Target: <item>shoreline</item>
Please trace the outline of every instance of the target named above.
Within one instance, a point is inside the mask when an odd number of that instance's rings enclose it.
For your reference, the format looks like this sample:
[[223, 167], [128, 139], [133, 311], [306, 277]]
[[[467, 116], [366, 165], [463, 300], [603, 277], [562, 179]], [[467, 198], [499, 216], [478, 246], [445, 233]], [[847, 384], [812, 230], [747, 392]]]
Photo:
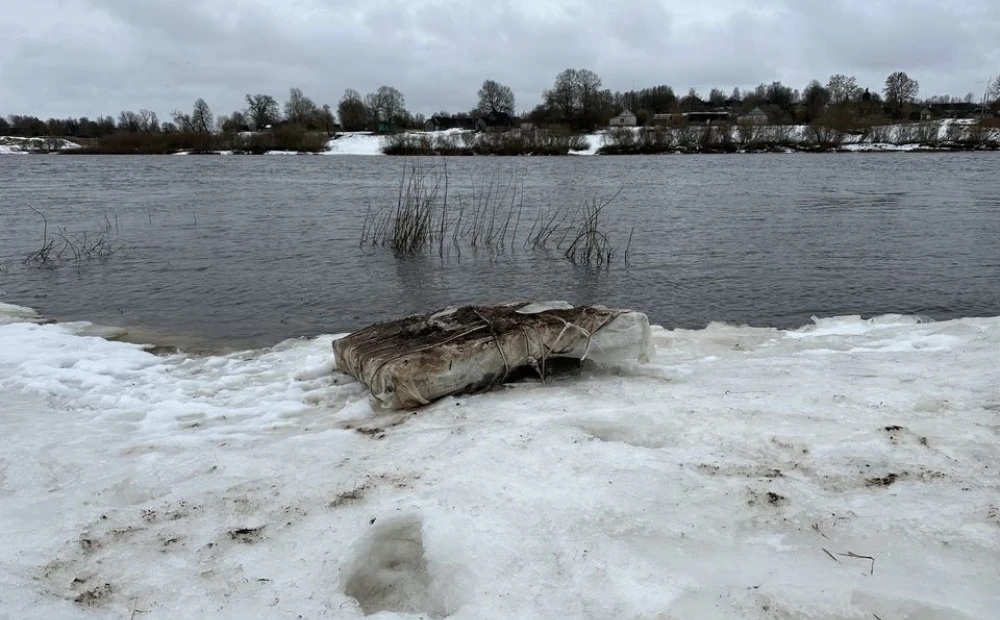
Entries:
[[[182, 151], [170, 153], [124, 153], [26, 152], [0, 153], [0, 155], [27, 155], [31, 156], [62, 155], [118, 157], [134, 157], [138, 156], [153, 157], [194, 156], [223, 157], [300, 156], [321, 157], [325, 156], [358, 157], [382, 156], [387, 157], [447, 157], [456, 158], [479, 157], [596, 157], [715, 155], [802, 155], [857, 154], [903, 154], [994, 153], [1000, 152], [1000, 146], [967, 148], [959, 147], [924, 147], [913, 145], [874, 145], [868, 148], [842, 148], [824, 149], [788, 147], [784, 149], [736, 150], [678, 150], [647, 152], [600, 152], [590, 153], [570, 152], [562, 154], [544, 154], [532, 153], [505, 155], [466, 153], [410, 152], [394, 154], [378, 154], [277, 151], [270, 151], [261, 154], [235, 153], [224, 151], [198, 152]], [[883, 146], [892, 148], [879, 148]]]
[[734, 154], [929, 153], [971, 153], [1000, 151], [1000, 128], [981, 127], [960, 121], [944, 120], [918, 124], [877, 126], [870, 133], [866, 130], [840, 131], [818, 138], [810, 132], [815, 128], [802, 125], [761, 125], [750, 134], [741, 126], [689, 126], [685, 128], [637, 127], [598, 130], [587, 133], [571, 133], [515, 130], [499, 133], [452, 130], [432, 131], [406, 131], [394, 134], [380, 134], [369, 132], [340, 132], [324, 138], [326, 142], [314, 148], [295, 150], [274, 149], [255, 151], [225, 148], [232, 141], [246, 140], [253, 137], [213, 135], [219, 148], [196, 150], [152, 144], [131, 149], [80, 144], [66, 138], [42, 137], [32, 138], [0, 136], [0, 154], [131, 155], [281, 155], [403, 156], [465, 157], [476, 156], [584, 156]]
[[[35, 307], [0, 302], [0, 326], [13, 323], [24, 322], [40, 325], [60, 325], [71, 329], [76, 335], [138, 345], [148, 352], [158, 355], [180, 354], [198, 357], [221, 356], [242, 352], [272, 350], [287, 343], [348, 334], [352, 332], [335, 330], [273, 338], [266, 341], [250, 338], [215, 338], [193, 331], [171, 331], [142, 324], [105, 322], [89, 317], [67, 317], [61, 318], [40, 313]], [[700, 332], [715, 328], [765, 330], [781, 333], [793, 333], [816, 327], [826, 322], [841, 320], [855, 320], [871, 325], [887, 323], [903, 323], [916, 325], [954, 321], [1000, 318], [1000, 314], [974, 314], [941, 318], [936, 318], [923, 314], [887, 312], [876, 314], [869, 313], [814, 315], [811, 321], [781, 326], [756, 322], [734, 322], [719, 320], [708, 320], [695, 326], [650, 323], [652, 328], [668, 332]], [[637, 312], [648, 312], [637, 307]], [[436, 310], [429, 307], [426, 312]]]

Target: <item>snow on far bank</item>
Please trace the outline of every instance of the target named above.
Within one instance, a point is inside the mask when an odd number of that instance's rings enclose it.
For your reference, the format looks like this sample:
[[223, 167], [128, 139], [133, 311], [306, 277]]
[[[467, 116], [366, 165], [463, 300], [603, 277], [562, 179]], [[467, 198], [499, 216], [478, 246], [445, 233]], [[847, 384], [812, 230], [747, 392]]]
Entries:
[[44, 153], [55, 152], [80, 148], [80, 145], [63, 138], [30, 138], [6, 136], [0, 136], [0, 154], [10, 154], [33, 153], [43, 152]]
[[379, 136], [371, 133], [343, 133], [328, 142], [328, 154], [337, 155], [382, 155], [381, 148], [381, 140]]
[[992, 619], [1000, 605], [1000, 554], [999, 317], [922, 323], [911, 317], [833, 317], [793, 332], [713, 324], [700, 331], [654, 329], [657, 357], [651, 364], [625, 364], [543, 386], [528, 383], [478, 396], [447, 399], [410, 415], [373, 414], [363, 387], [334, 372], [330, 335], [225, 356], [151, 355], [139, 346], [92, 337], [89, 324], [35, 325], [32, 311], [3, 305], [0, 350], [0, 618], [56, 618], [165, 618], [356, 618], [381, 611], [380, 618], [655, 618]]
[[588, 144], [588, 149], [581, 151], [570, 151], [568, 155], [579, 155], [583, 156], [590, 155], [596, 155], [598, 150], [604, 145], [604, 139], [603, 137], [605, 132], [601, 131], [588, 134], [583, 134], [583, 138]]
[[[338, 155], [382, 155], [383, 137], [379, 135], [366, 132], [346, 132], [339, 134], [328, 142], [328, 149], [327, 154]], [[438, 131], [411, 131], [403, 132], [407, 135], [418, 136], [426, 136], [431, 139], [455, 136], [465, 132], [459, 129], [449, 129]]]
[[[857, 132], [844, 132], [838, 146], [830, 148], [846, 152], [900, 152], [938, 150], [946, 151], [964, 147], [959, 140], [975, 122], [968, 119], [947, 119], [937, 121], [879, 126], [870, 128], [867, 133]], [[807, 149], [818, 144], [808, 125], [753, 125], [761, 143], [789, 144], [794, 148], [784, 147], [786, 153], [796, 153], [794, 146]], [[588, 137], [592, 146], [602, 147], [610, 138], [610, 130], [599, 130]], [[1000, 130], [993, 129], [978, 137], [984, 145], [1000, 142]], [[739, 126], [729, 125], [729, 137], [737, 146], [741, 141], [741, 130]], [[614, 129], [614, 131], [630, 130], [637, 135], [652, 128], [640, 127]], [[836, 143], [831, 134], [824, 138], [832, 143]]]

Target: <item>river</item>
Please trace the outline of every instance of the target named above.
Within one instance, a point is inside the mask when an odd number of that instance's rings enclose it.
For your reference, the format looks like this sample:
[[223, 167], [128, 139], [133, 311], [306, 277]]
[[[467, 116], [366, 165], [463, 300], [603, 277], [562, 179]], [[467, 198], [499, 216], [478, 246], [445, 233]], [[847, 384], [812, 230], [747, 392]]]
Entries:
[[[3, 156], [0, 166], [0, 301], [34, 307], [48, 317], [133, 327], [151, 335], [175, 334], [210, 347], [266, 346], [290, 337], [349, 331], [375, 321], [464, 302], [549, 299], [635, 308], [666, 327], [698, 328], [714, 321], [781, 327], [805, 325], [813, 316], [915, 314], [933, 319], [1000, 315], [1000, 155], [991, 153], [893, 154], [747, 155], [521, 158], [451, 158], [447, 163], [450, 205], [469, 200], [496, 175], [502, 186], [516, 174], [521, 229], [500, 252], [470, 247], [466, 239], [445, 253], [434, 249], [414, 258], [360, 244], [366, 211], [395, 204], [404, 160], [390, 157], [330, 156], [188, 156], [132, 157]], [[534, 249], [523, 243], [532, 222], [547, 210], [610, 198], [620, 191], [604, 212], [606, 229], [619, 254], [607, 269], [572, 264], [557, 247]], [[63, 261], [59, 267], [21, 265], [24, 256], [43, 245], [42, 213], [51, 239], [95, 239], [103, 229], [110, 247], [129, 247], [103, 261]], [[442, 160], [409, 161], [426, 169]]]

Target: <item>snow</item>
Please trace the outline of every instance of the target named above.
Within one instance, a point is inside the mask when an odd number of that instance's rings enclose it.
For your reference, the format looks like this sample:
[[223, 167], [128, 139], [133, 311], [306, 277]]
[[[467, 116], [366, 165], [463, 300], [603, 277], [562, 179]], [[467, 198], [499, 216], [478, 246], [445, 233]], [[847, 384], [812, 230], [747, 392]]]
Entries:
[[604, 145], [603, 138], [605, 131], [598, 131], [598, 132], [587, 134], [583, 134], [583, 138], [587, 141], [588, 145], [587, 149], [583, 151], [570, 151], [569, 155], [579, 155], [583, 156], [592, 155], [596, 155], [598, 150]]
[[327, 154], [340, 155], [382, 155], [381, 148], [381, 138], [377, 135], [363, 132], [341, 133], [336, 138], [329, 140]]
[[845, 142], [841, 147], [842, 150], [849, 152], [912, 152], [921, 149], [921, 145], [913, 143], [900, 145], [889, 143], [860, 143], [856, 142], [850, 143]]
[[41, 150], [49, 152], [53, 151], [70, 150], [80, 148], [79, 145], [63, 138], [30, 138], [7, 136], [0, 136], [0, 154], [21, 154]]
[[140, 346], [93, 336], [101, 331], [88, 323], [41, 324], [33, 311], [0, 305], [0, 564], [0, 618], [212, 618], [457, 618], [654, 618], [993, 619], [1000, 604], [1000, 436], [1000, 317], [931, 322], [905, 316], [823, 318], [792, 331], [713, 324], [699, 331], [653, 329], [656, 357], [649, 364], [623, 363], [544, 386], [529, 383], [478, 396], [447, 399], [415, 413], [375, 415], [361, 386], [333, 372], [332, 335], [286, 341], [270, 348], [216, 356], [154, 355]]

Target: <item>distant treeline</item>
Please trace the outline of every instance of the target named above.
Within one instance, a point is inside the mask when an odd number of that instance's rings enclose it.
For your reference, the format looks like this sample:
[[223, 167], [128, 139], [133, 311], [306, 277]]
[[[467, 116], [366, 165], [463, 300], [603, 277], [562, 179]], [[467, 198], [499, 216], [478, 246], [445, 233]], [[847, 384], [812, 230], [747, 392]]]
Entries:
[[[541, 93], [541, 103], [515, 121], [538, 127], [555, 126], [576, 132], [606, 127], [611, 119], [628, 110], [634, 114], [636, 125], [651, 125], [656, 115], [724, 111], [736, 117], [753, 112], [765, 114], [770, 124], [816, 124], [840, 127], [952, 117], [990, 117], [1000, 111], [1000, 76], [990, 82], [982, 95], [919, 98], [919, 83], [901, 71], [891, 73], [878, 91], [861, 87], [853, 76], [833, 75], [824, 83], [814, 79], [800, 91], [777, 81], [746, 90], [714, 88], [705, 96], [692, 89], [681, 97], [665, 84], [617, 93], [603, 87], [601, 78], [589, 69], [568, 69], [557, 74], [552, 86]], [[198, 98], [190, 112], [175, 111], [162, 123], [155, 112], [123, 110], [115, 117], [46, 119], [22, 115], [0, 116], [0, 135], [27, 137], [59, 136], [77, 140], [86, 147], [79, 152], [168, 152], [172, 149], [260, 152], [273, 148], [314, 151], [322, 138], [338, 131], [376, 131], [382, 133], [432, 126], [423, 115], [407, 112], [404, 95], [392, 86], [385, 85], [364, 96], [354, 89], [347, 89], [335, 108], [318, 104], [294, 87], [283, 104], [269, 94], [246, 94], [244, 108], [227, 115], [215, 116], [206, 101]], [[482, 117], [500, 115], [516, 116], [513, 89], [493, 80], [486, 80], [477, 93], [477, 104], [469, 111], [439, 112], [431, 118]], [[247, 134], [268, 134], [258, 138]]]

